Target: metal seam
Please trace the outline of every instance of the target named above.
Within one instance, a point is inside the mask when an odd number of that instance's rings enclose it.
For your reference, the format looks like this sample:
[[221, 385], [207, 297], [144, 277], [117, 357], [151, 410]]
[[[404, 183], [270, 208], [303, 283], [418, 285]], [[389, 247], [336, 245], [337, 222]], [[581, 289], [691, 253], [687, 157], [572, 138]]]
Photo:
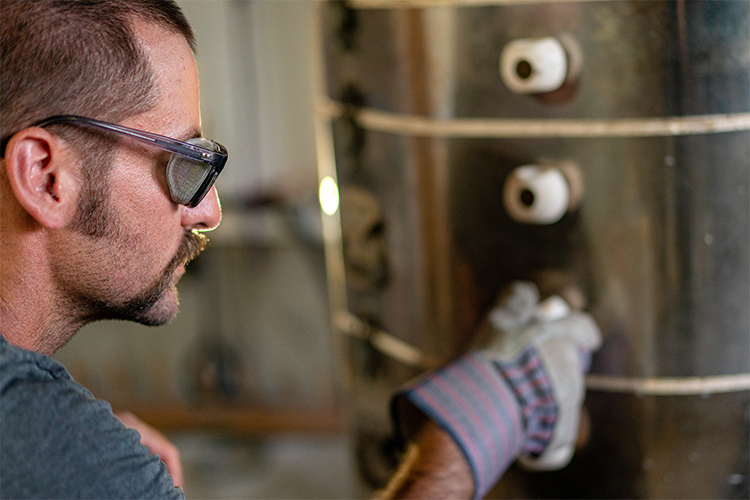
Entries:
[[333, 315], [334, 325], [339, 331], [347, 335], [367, 341], [380, 352], [408, 366], [423, 369], [431, 369], [436, 368], [442, 364], [440, 360], [425, 353], [420, 349], [387, 332], [375, 328], [348, 311], [340, 310]]
[[[632, 393], [639, 396], [654, 395], [663, 396], [676, 395], [706, 395], [733, 392], [750, 391], [750, 373], [744, 374], [723, 375], [702, 377], [675, 377], [645, 378], [623, 377], [610, 375], [590, 374], [586, 377], [586, 387], [593, 391], [623, 393]], [[416, 347], [387, 332], [374, 328], [348, 311], [340, 311], [334, 317], [335, 325], [339, 331], [347, 335], [369, 341], [373, 347], [382, 353], [408, 366], [426, 370], [436, 368], [442, 364], [439, 360], [423, 352]]]
[[354, 112], [344, 104], [330, 100], [317, 105], [318, 112], [333, 118], [352, 115], [360, 126], [369, 130], [405, 135], [449, 138], [562, 138], [631, 137], [646, 137], [675, 136], [750, 131], [750, 113], [721, 114], [663, 118], [625, 119], [484, 119], [480, 118], [474, 119], [463, 118], [448, 120], [386, 112], [367, 108], [357, 108]]
[[719, 393], [750, 391], [750, 374], [741, 374], [700, 377], [674, 377], [652, 378], [632, 378], [591, 374], [586, 377], [586, 385], [589, 390], [626, 393], [634, 393], [638, 395], [707, 395]]

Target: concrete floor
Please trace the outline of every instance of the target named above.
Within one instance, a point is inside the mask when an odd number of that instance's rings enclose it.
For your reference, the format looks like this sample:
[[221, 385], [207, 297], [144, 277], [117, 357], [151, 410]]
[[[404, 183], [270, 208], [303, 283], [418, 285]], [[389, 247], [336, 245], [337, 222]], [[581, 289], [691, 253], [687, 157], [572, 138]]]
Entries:
[[370, 495], [355, 477], [353, 453], [346, 435], [286, 435], [261, 439], [252, 439], [208, 433], [176, 433], [168, 436], [180, 448], [185, 475], [184, 490], [188, 499], [343, 499], [366, 498]]

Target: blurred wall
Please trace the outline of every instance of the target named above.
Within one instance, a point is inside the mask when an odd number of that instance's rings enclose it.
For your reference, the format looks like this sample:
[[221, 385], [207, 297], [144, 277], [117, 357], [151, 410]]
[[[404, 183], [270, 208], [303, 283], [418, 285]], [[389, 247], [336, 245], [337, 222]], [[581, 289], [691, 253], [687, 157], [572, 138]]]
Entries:
[[201, 107], [205, 134], [223, 142], [230, 152], [229, 167], [217, 182], [223, 197], [230, 199], [279, 185], [302, 185], [308, 187], [316, 185], [312, 103], [310, 47], [312, 2], [285, 0], [180, 0], [180, 4], [193, 27], [198, 41], [197, 59], [201, 82]]
[[229, 166], [217, 183], [224, 198], [241, 197], [251, 192], [292, 183], [314, 189], [316, 182], [310, 55], [313, 1], [292, 0], [179, 0], [195, 31], [198, 42], [197, 63], [200, 71], [202, 116], [205, 134], [222, 142], [230, 152]]

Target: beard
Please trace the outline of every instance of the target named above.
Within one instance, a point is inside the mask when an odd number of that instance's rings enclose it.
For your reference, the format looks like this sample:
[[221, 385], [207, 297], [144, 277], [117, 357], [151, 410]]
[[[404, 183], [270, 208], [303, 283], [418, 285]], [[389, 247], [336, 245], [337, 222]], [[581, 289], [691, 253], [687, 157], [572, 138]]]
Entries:
[[[176, 252], [159, 277], [141, 292], [134, 296], [123, 300], [107, 299], [103, 296], [93, 297], [89, 294], [80, 292], [75, 295], [79, 307], [73, 309], [82, 312], [82, 324], [94, 321], [108, 319], [132, 321], [150, 326], [156, 326], [168, 323], [177, 315], [179, 303], [176, 287], [175, 271], [195, 258], [207, 247], [208, 237], [195, 231], [185, 231]], [[74, 230], [88, 239], [113, 247], [120, 247], [129, 238], [116, 212], [110, 205], [108, 187], [106, 183], [100, 182], [92, 184], [83, 192], [76, 220], [73, 225]]]
[[168, 323], [176, 316], [179, 306], [179, 302], [174, 274], [178, 267], [185, 265], [196, 257], [207, 247], [208, 239], [205, 235], [194, 231], [185, 233], [177, 250], [160, 277], [140, 294], [122, 303], [117, 303], [98, 301], [88, 307], [92, 316], [90, 320], [107, 319], [115, 319], [132, 321], [149, 326], [158, 326]]
[[[132, 321], [146, 325], [155, 326], [166, 324], [176, 316], [179, 306], [179, 300], [176, 288], [174, 273], [181, 265], [185, 265], [196, 257], [207, 247], [208, 237], [195, 231], [186, 231], [174, 255], [160, 276], [141, 293], [124, 301], [105, 300], [100, 298], [78, 296], [83, 300], [84, 322], [88, 322], [106, 319], [114, 319]], [[118, 216], [110, 202], [110, 185], [108, 175], [108, 168], [84, 168], [85, 186], [82, 192], [76, 217], [72, 225], [74, 231], [89, 238], [119, 247], [128, 237]], [[107, 165], [112, 161], [111, 152], [98, 152], [95, 157], [89, 158], [91, 164]]]
[[117, 319], [137, 322], [149, 326], [156, 326], [166, 324], [176, 316], [179, 306], [174, 274], [179, 265], [185, 265], [205, 249], [209, 240], [203, 234], [191, 231], [184, 234], [177, 250], [159, 278], [137, 296], [122, 300], [106, 299], [101, 296], [95, 298], [89, 293], [80, 291], [76, 292], [65, 286], [68, 306], [50, 312], [57, 325], [71, 324], [74, 329], [58, 328], [49, 331], [40, 341], [35, 350], [51, 355], [67, 342], [84, 325], [91, 322], [108, 319]]
[[[131, 284], [130, 290], [136, 287], [140, 290], [129, 294], [125, 283], [112, 281], [114, 276], [107, 277], [102, 271], [112, 265], [114, 259], [119, 260], [120, 268], [130, 266], [135, 271], [149, 266], [138, 266], [138, 252], [119, 215], [110, 202], [110, 188], [105, 164], [102, 168], [84, 168], [85, 181], [77, 213], [71, 225], [71, 232], [60, 233], [60, 238], [51, 241], [64, 257], [53, 261], [52, 268], [60, 302], [49, 313], [52, 324], [56, 324], [40, 342], [37, 350], [50, 355], [62, 346], [83, 326], [94, 321], [109, 319], [121, 319], [154, 326], [166, 324], [176, 316], [180, 305], [175, 284], [179, 278], [175, 273], [178, 268], [185, 265], [200, 254], [207, 247], [208, 237], [195, 231], [185, 231], [174, 254], [159, 276], [144, 288]], [[131, 248], [130, 255], [116, 249]]]

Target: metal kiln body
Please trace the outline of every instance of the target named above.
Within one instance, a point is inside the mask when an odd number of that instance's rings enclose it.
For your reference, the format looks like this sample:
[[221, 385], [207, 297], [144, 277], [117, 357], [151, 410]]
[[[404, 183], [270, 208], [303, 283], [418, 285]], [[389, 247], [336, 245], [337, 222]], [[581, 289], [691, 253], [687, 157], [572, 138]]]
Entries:
[[[349, 371], [364, 470], [376, 479], [387, 474], [372, 443], [388, 433], [386, 409], [389, 391], [428, 366], [459, 354], [497, 290], [514, 279], [533, 279], [545, 290], [561, 292], [594, 315], [603, 331], [604, 346], [595, 356], [586, 404], [591, 417], [590, 437], [566, 470], [538, 475], [511, 469], [491, 495], [503, 497], [604, 498], [748, 498], [750, 366], [750, 1], [529, 1], [499, 0], [478, 2], [368, 1], [321, 4], [321, 91], [318, 108], [321, 177], [336, 178], [341, 196], [340, 217], [325, 215], [332, 311]], [[508, 180], [528, 165], [563, 173], [569, 202], [555, 220], [524, 220], [508, 206]], [[536, 185], [519, 188], [520, 211], [553, 195]], [[557, 43], [555, 51], [544, 49], [540, 43]]]

